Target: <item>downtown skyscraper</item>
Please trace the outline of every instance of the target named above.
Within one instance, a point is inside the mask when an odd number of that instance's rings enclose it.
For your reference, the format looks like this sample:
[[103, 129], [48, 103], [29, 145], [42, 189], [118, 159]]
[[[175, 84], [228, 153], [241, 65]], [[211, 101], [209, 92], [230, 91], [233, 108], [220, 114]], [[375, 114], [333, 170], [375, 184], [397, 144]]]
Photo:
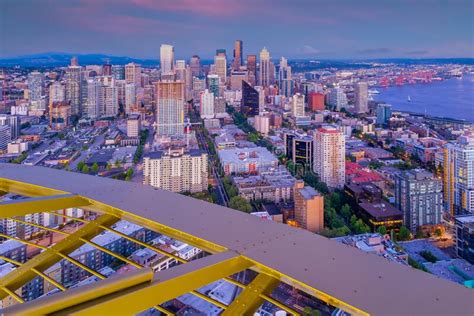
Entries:
[[234, 44], [234, 48], [233, 55], [234, 58], [232, 68], [235, 70], [239, 70], [240, 68], [243, 64], [243, 42], [240, 40], [236, 40]]
[[162, 44], [160, 48], [160, 62], [161, 74], [163, 75], [167, 75], [171, 74], [174, 70], [174, 47], [171, 45], [166, 44]]
[[288, 64], [287, 59], [283, 57], [282, 56], [280, 61], [279, 68], [279, 75], [278, 82], [280, 90], [280, 94], [285, 96], [286, 97], [291, 97], [293, 93], [293, 84], [292, 77], [291, 68]]
[[367, 82], [359, 82], [355, 85], [354, 90], [354, 94], [355, 102], [354, 100], [355, 107], [354, 109], [356, 113], [367, 113], [368, 109], [368, 86]]
[[185, 102], [184, 93], [184, 83], [177, 81], [158, 81], [156, 90], [157, 96], [156, 120], [157, 126], [157, 136], [181, 136], [184, 132], [184, 106]]
[[255, 86], [257, 83], [257, 56], [255, 55], [247, 55], [247, 66], [249, 81], [250, 85]]
[[321, 181], [326, 183], [331, 188], [343, 188], [345, 181], [345, 141], [344, 134], [335, 127], [334, 126], [326, 125], [316, 130], [314, 134], [314, 171], [319, 177]]
[[260, 54], [259, 75], [259, 85], [265, 87], [270, 85], [270, 83], [271, 75], [270, 77], [271, 67], [270, 54], [268, 50], [264, 47], [261, 51]]

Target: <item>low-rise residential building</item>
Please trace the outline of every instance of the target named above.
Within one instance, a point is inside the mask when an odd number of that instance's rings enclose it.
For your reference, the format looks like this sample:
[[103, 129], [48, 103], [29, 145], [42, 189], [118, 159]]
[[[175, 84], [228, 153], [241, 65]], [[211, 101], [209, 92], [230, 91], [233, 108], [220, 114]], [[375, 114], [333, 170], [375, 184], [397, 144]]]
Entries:
[[218, 151], [219, 159], [226, 175], [235, 174], [257, 174], [262, 171], [268, 170], [278, 166], [278, 159], [264, 147], [256, 147], [254, 148], [243, 148], [223, 149]]

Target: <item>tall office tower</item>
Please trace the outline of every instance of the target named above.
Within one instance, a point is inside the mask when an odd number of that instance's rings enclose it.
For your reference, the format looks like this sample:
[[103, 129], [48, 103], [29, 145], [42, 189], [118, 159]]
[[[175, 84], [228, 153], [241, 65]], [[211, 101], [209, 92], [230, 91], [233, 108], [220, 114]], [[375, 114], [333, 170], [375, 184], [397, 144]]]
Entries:
[[65, 101], [65, 86], [60, 83], [59, 81], [55, 81], [54, 83], [50, 85], [49, 90], [49, 105], [50, 105], [54, 102], [61, 102]]
[[255, 55], [247, 55], [247, 69], [249, 73], [249, 82], [251, 86], [255, 86], [257, 83], [257, 56]]
[[125, 80], [125, 67], [122, 65], [112, 65], [111, 70], [111, 75], [117, 80]]
[[378, 104], [377, 107], [376, 112], [377, 116], [376, 123], [380, 125], [386, 125], [388, 122], [392, 114], [392, 106], [388, 104]]
[[166, 44], [162, 44], [160, 48], [160, 62], [161, 74], [164, 75], [168, 75], [174, 72], [174, 47], [171, 45]]
[[292, 67], [288, 66], [287, 60], [283, 57], [281, 57], [279, 68], [279, 78], [278, 82], [280, 90], [280, 95], [284, 95], [284, 96], [288, 97], [292, 96], [293, 92], [293, 84], [292, 77], [291, 68]]
[[232, 68], [235, 70], [239, 70], [240, 68], [243, 64], [243, 44], [242, 40], [236, 40], [234, 44], [233, 58], [234, 56], [233, 64]]
[[335, 188], [341, 188], [344, 186], [345, 178], [345, 141], [344, 134], [335, 127], [334, 126], [326, 125], [316, 130], [314, 134], [314, 172], [318, 174], [322, 182], [326, 183], [328, 187]]
[[265, 91], [264, 87], [260, 86], [255, 86], [254, 88], [258, 93], [259, 103], [258, 101], [259, 107], [259, 113], [260, 113], [264, 112], [265, 108]]
[[192, 75], [193, 76], [197, 77], [200, 76], [201, 72], [201, 66], [200, 57], [197, 55], [193, 55], [190, 60], [189, 64], [191, 69]]
[[227, 81], [227, 64], [225, 56], [221, 55], [216, 55], [214, 58], [214, 68], [215, 74], [219, 75], [220, 83], [221, 85], [225, 85]]
[[49, 110], [50, 127], [55, 130], [61, 130], [68, 127], [70, 123], [70, 115], [71, 117], [70, 105], [64, 101], [60, 102], [54, 102], [50, 103]]
[[118, 100], [119, 108], [122, 106], [125, 111], [125, 93], [126, 81], [124, 80], [115, 80], [115, 84], [117, 91], [118, 96]]
[[299, 227], [315, 233], [321, 232], [324, 228], [324, 197], [318, 192], [314, 188], [304, 185], [304, 181], [300, 180], [297, 180], [294, 185], [293, 194], [295, 219]]
[[[82, 116], [81, 91], [82, 78], [81, 71], [81, 66], [69, 66], [66, 70], [65, 78], [66, 76], [65, 85], [65, 94], [66, 102], [70, 103], [71, 109], [71, 115], [77, 115]], [[86, 89], [83, 90], [86, 91]]]
[[216, 49], [216, 56], [221, 56], [226, 58], [226, 49]]
[[88, 79], [87, 82], [87, 101], [85, 111], [86, 116], [92, 119], [96, 119], [100, 116], [100, 112], [103, 105], [102, 83], [94, 79]]
[[220, 94], [219, 91], [220, 81], [220, 77], [216, 74], [211, 74], [207, 76], [208, 86], [209, 91], [212, 92], [217, 98]]
[[208, 189], [208, 158], [207, 154], [199, 150], [191, 150], [187, 152], [182, 149], [178, 150], [160, 151], [150, 153], [148, 156], [144, 157], [144, 184], [150, 185], [154, 187], [173, 192], [200, 192]]
[[127, 122], [127, 137], [135, 138], [140, 136], [141, 128], [141, 119], [139, 114], [130, 114], [132, 115], [128, 115]]
[[125, 85], [125, 105], [124, 109], [126, 114], [128, 114], [132, 112], [135, 107], [137, 102], [136, 97], [136, 85], [132, 83]]
[[317, 111], [324, 110], [325, 108], [325, 96], [323, 93], [317, 92], [310, 92], [308, 95], [308, 106], [311, 111]]
[[270, 117], [269, 115], [265, 115], [259, 114], [261, 115], [256, 115], [254, 118], [254, 124], [255, 130], [266, 136], [269, 133], [270, 129]]
[[461, 215], [455, 217], [455, 225], [454, 229], [455, 235], [455, 249], [457, 256], [466, 260], [472, 264], [474, 264], [474, 217], [473, 213], [468, 215]]
[[242, 85], [242, 81], [249, 81], [248, 71], [246, 70], [233, 70], [230, 77], [230, 89], [234, 91], [236, 90], [240, 90]]
[[298, 93], [292, 96], [292, 115], [295, 117], [304, 117], [305, 115], [305, 99], [304, 95]]
[[285, 153], [286, 157], [290, 160], [295, 164], [307, 166], [312, 169], [314, 162], [314, 146], [313, 144], [314, 142], [312, 137], [304, 134], [292, 133], [285, 133], [284, 136]]
[[367, 113], [368, 109], [368, 86], [367, 82], [357, 82], [354, 88], [355, 98], [355, 112], [358, 113]]
[[0, 150], [6, 150], [9, 142], [11, 141], [11, 134], [10, 127], [7, 125], [0, 125]]
[[330, 91], [327, 98], [328, 98], [328, 104], [331, 106], [335, 107], [336, 110], [339, 111], [343, 108], [347, 107], [348, 102], [347, 101], [347, 97], [343, 90], [341, 88], [335, 87], [337, 88], [330, 89]]
[[200, 101], [200, 114], [201, 118], [205, 119], [208, 118], [213, 118], [214, 116], [214, 94], [207, 89], [203, 92], [201, 92]]
[[105, 64], [102, 67], [102, 75], [105, 76], [111, 76], [112, 74], [112, 66], [108, 60], [107, 60]]
[[101, 111], [101, 115], [110, 117], [118, 115], [119, 111], [118, 94], [118, 90], [116, 86], [115, 85], [114, 81], [112, 81], [102, 87], [103, 99], [103, 107]]
[[37, 71], [34, 71], [28, 74], [28, 79], [29, 101], [31, 102], [40, 101], [43, 94], [43, 89], [44, 79], [43, 74]]
[[157, 95], [157, 120], [156, 118], [157, 126], [157, 136], [178, 136], [183, 135], [184, 131], [184, 82], [162, 81], [157, 83], [157, 87], [156, 91]]
[[[198, 100], [200, 97], [201, 92], [203, 92], [206, 88], [206, 81], [203, 77], [203, 79], [199, 79], [198, 77], [193, 77], [192, 88], [193, 98], [194, 100]], [[217, 80], [218, 82], [218, 78], [217, 76]]]
[[247, 117], [251, 117], [259, 115], [259, 92], [246, 82], [242, 80], [242, 90], [241, 109], [241, 113]]
[[261, 51], [260, 54], [259, 75], [259, 85], [265, 87], [270, 85], [270, 55], [269, 51], [264, 47]]
[[189, 65], [187, 65], [185, 71], [185, 99], [188, 100], [189, 100], [193, 99], [193, 76], [191, 68]]
[[0, 126], [7, 126], [10, 128], [10, 132], [11, 140], [15, 140], [20, 136], [21, 120], [19, 116], [11, 115], [1, 115], [0, 118]]
[[79, 66], [77, 57], [75, 56], [71, 58], [70, 62], [70, 66], [75, 66], [73, 67], [78, 66]]
[[130, 63], [126, 65], [125, 66], [125, 79], [126, 83], [132, 83], [136, 85], [136, 87], [140, 87], [141, 85], [141, 66], [138, 64], [134, 63]]
[[395, 179], [395, 204], [404, 214], [404, 225], [411, 231], [415, 233], [418, 227], [424, 225], [433, 225], [440, 224], [442, 219], [442, 210], [443, 206], [442, 191], [442, 180], [434, 177], [433, 174], [423, 169], [416, 169], [396, 174]]
[[457, 141], [446, 144], [443, 150], [443, 164], [444, 198], [445, 204], [451, 215], [468, 214], [474, 214], [474, 129], [457, 138]]
[[177, 81], [181, 81], [185, 83], [186, 83], [186, 64], [185, 60], [176, 60], [175, 68], [176, 78]]

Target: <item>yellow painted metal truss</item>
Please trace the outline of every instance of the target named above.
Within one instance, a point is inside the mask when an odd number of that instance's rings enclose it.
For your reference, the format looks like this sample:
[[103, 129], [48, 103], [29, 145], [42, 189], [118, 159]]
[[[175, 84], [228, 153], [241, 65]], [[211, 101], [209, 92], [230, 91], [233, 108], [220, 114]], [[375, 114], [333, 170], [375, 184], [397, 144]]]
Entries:
[[[290, 277], [217, 244], [136, 215], [90, 199], [70, 193], [7, 179], [0, 179], [0, 191], [23, 195], [31, 198], [14, 200], [0, 203], [0, 219], [9, 218], [23, 225], [27, 225], [56, 234], [61, 234], [64, 238], [49, 247], [44, 246], [1, 233], [0, 237], [16, 240], [29, 246], [39, 248], [41, 252], [23, 264], [4, 256], [0, 259], [15, 265], [16, 269], [0, 279], [0, 300], [10, 296], [20, 303], [4, 310], [4, 315], [37, 315], [41, 314], [70, 315], [112, 315], [135, 314], [152, 307], [167, 315], [174, 314], [160, 305], [187, 293], [194, 295], [222, 309], [224, 315], [251, 315], [266, 301], [271, 303], [290, 314], [299, 315], [297, 311], [276, 300], [271, 294], [273, 290], [281, 281], [296, 287], [332, 305], [343, 309], [354, 315], [369, 315], [359, 309]], [[163, 271], [155, 272], [129, 259], [95, 243], [91, 240], [103, 231], [109, 231], [140, 246], [175, 260], [179, 264]], [[190, 261], [113, 229], [111, 226], [122, 219], [132, 222], [159, 233], [192, 245], [210, 254], [202, 258]], [[68, 255], [85, 243], [138, 269], [122, 275], [114, 275], [108, 278]], [[66, 260], [100, 279], [98, 282], [70, 290], [44, 272], [61, 260]], [[41, 212], [74, 220], [83, 224], [76, 231], [71, 233], [29, 222], [22, 217], [28, 214]], [[62, 292], [26, 303], [16, 292], [23, 286], [38, 276], [55, 286]], [[224, 280], [242, 289], [240, 293], [229, 305], [196, 290], [217, 280]], [[102, 215], [93, 220], [77, 218], [55, 212], [70, 207], [84, 208]], [[251, 268], [259, 273], [247, 286], [239, 282], [229, 276]]]

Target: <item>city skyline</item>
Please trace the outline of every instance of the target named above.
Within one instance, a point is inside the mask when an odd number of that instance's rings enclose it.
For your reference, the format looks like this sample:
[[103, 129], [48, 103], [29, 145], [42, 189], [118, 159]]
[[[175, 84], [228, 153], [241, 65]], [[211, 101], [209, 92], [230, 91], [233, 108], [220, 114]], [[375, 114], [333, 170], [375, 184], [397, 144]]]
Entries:
[[[443, 2], [439, 1], [399, 1], [389, 4], [383, 4], [370, 0], [354, 2], [346, 1], [299, 1], [292, 3], [286, 1], [268, 2], [229, 1], [219, 2], [208, 0], [197, 3], [189, 0], [158, 2], [144, 0], [124, 1], [97, 1], [81, 0], [62, 2], [53, 0], [39, 2], [26, 1], [5, 1], [0, 4], [2, 37], [0, 58], [4, 58], [55, 51], [77, 54], [97, 53], [141, 58], [158, 59], [161, 44], [167, 43], [176, 47], [176, 58], [187, 58], [196, 53], [203, 58], [212, 58], [216, 48], [226, 48], [228, 58], [232, 60], [232, 48], [236, 38], [244, 42], [243, 56], [257, 53], [265, 46], [274, 57], [335, 59], [348, 58], [360, 59], [373, 58], [427, 58], [474, 57], [473, 36], [473, 23], [470, 17], [474, 9], [474, 4], [470, 1]], [[16, 23], [21, 19], [24, 23]]]

